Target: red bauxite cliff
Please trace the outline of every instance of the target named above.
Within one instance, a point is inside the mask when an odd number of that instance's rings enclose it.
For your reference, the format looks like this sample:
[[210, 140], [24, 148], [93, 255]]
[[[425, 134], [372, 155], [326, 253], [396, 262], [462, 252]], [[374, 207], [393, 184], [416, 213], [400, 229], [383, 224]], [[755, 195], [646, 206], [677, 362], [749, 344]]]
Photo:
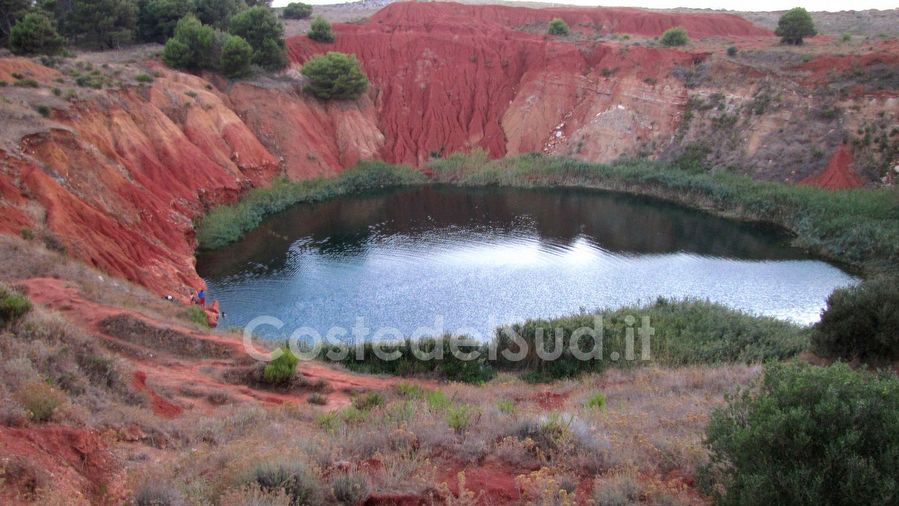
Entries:
[[[120, 84], [98, 90], [75, 87], [70, 76], [26, 59], [0, 58], [0, 79], [11, 83], [23, 76], [39, 83], [38, 89], [9, 86], [0, 90], [4, 97], [0, 146], [0, 232], [18, 234], [24, 230], [58, 239], [70, 255], [164, 294], [183, 296], [202, 283], [194, 269], [192, 220], [213, 205], [235, 199], [248, 188], [266, 184], [279, 174], [295, 179], [334, 174], [364, 158], [423, 165], [431, 155], [481, 147], [495, 157], [533, 151], [604, 161], [627, 155], [660, 156], [684, 139], [703, 138], [703, 132], [685, 127], [689, 99], [694, 95], [720, 95], [727, 100], [712, 113], [753, 101], [765, 74], [728, 61], [718, 64], [727, 79], [690, 91], [677, 69], [696, 69], [712, 57], [706, 48], [689, 51], [593, 39], [611, 33], [653, 37], [673, 26], [685, 26], [692, 39], [725, 37], [730, 41], [774, 41], [772, 34], [738, 17], [719, 14], [676, 14], [623, 9], [536, 9], [439, 3], [402, 3], [389, 6], [361, 24], [335, 24], [336, 44], [318, 44], [300, 35], [287, 41], [291, 61], [297, 65], [316, 53], [333, 50], [355, 53], [373, 82], [368, 94], [354, 102], [322, 103], [301, 93], [302, 81], [294, 68], [283, 76], [231, 83], [213, 75], [197, 76], [169, 70], [156, 60], [134, 64], [158, 76], [148, 85], [119, 76]], [[744, 153], [750, 166], [757, 160], [773, 160], [767, 139], [779, 137], [774, 121], [784, 122], [784, 111], [770, 121], [751, 119]], [[569, 40], [545, 36], [545, 22], [554, 17], [564, 18], [576, 33]], [[882, 96], [858, 109], [873, 114], [894, 96]], [[61, 99], [53, 87], [76, 89], [78, 98]], [[35, 104], [46, 104], [52, 112], [43, 118]], [[133, 66], [121, 65], [107, 72], [133, 72]], [[808, 100], [791, 89], [788, 100]]]

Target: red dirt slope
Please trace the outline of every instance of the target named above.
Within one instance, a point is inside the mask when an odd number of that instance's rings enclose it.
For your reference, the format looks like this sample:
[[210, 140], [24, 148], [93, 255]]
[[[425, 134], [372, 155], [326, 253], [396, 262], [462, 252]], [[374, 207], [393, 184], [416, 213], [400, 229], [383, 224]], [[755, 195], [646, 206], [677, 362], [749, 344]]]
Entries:
[[372, 83], [378, 127], [385, 139], [378, 156], [388, 161], [422, 165], [429, 156], [480, 147], [495, 157], [532, 151], [542, 151], [604, 160], [616, 158], [641, 141], [670, 135], [685, 98], [683, 87], [670, 76], [672, 67], [701, 61], [705, 56], [670, 49], [636, 46], [624, 48], [609, 44], [589, 44], [585, 46], [519, 29], [520, 25], [570, 15], [572, 24], [589, 21], [653, 35], [677, 23], [693, 27], [701, 34], [755, 35], [766, 32], [737, 17], [713, 15], [677, 15], [622, 9], [535, 9], [443, 3], [396, 3], [380, 11], [366, 23], [335, 25], [338, 40], [333, 44], [319, 44], [302, 35], [288, 40], [290, 59], [301, 64], [312, 55], [327, 51], [343, 51], [359, 56]]
[[736, 15], [717, 13], [706, 14], [651, 11], [631, 8], [604, 8], [552, 7], [538, 9], [512, 6], [459, 4], [448, 2], [421, 3], [416, 2], [397, 2], [379, 11], [371, 17], [371, 22], [388, 25], [397, 30], [429, 30], [441, 24], [459, 27], [474, 26], [479, 28], [491, 24], [514, 29], [531, 25], [546, 23], [554, 18], [561, 18], [576, 31], [581, 26], [589, 25], [594, 30], [601, 27], [602, 33], [634, 34], [654, 37], [673, 27], [684, 27], [692, 38], [703, 38], [711, 36], [726, 36], [731, 37], [772, 35], [769, 30], [759, 27]]
[[818, 174], [805, 179], [800, 184], [816, 186], [832, 190], [843, 189], [856, 188], [864, 186], [864, 182], [852, 169], [853, 158], [851, 151], [848, 146], [844, 144], [839, 147], [833, 154], [829, 160], [825, 168]]

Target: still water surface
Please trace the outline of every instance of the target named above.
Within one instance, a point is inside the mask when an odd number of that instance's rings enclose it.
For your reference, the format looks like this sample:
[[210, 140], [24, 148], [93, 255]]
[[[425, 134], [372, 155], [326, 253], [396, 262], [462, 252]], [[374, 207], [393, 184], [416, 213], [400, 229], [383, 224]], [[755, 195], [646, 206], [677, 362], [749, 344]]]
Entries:
[[242, 326], [259, 315], [269, 315], [286, 322], [283, 331], [260, 327], [262, 335], [284, 335], [303, 325], [324, 333], [335, 324], [349, 329], [362, 317], [367, 328], [395, 327], [407, 336], [426, 325], [430, 334], [467, 328], [468, 335], [488, 335], [495, 326], [535, 317], [550, 317], [653, 300], [659, 296], [704, 298], [751, 312], [808, 324], [817, 320], [831, 290], [857, 282], [852, 276], [789, 245], [789, 237], [768, 227], [726, 220], [656, 200], [589, 190], [470, 189], [438, 186], [407, 189], [348, 197], [312, 205], [301, 205], [273, 217], [235, 244], [199, 255], [197, 268], [208, 284], [210, 297], [220, 300], [228, 326]]

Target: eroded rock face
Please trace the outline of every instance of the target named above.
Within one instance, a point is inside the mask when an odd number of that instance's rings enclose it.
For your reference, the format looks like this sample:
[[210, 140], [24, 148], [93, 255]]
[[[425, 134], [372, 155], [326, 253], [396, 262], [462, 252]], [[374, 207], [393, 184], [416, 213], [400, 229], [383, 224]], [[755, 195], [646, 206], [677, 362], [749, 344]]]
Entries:
[[[774, 36], [738, 17], [718, 14], [673, 14], [624, 9], [536, 9], [432, 3], [397, 3], [378, 12], [365, 23], [336, 25], [337, 42], [323, 45], [298, 36], [287, 41], [291, 61], [298, 65], [314, 54], [334, 50], [357, 54], [372, 82], [369, 92], [357, 101], [324, 103], [306, 96], [295, 68], [276, 78], [230, 83], [217, 76], [199, 76], [168, 70], [157, 61], [140, 64], [159, 75], [149, 84], [79, 91], [79, 99], [65, 100], [49, 92], [63, 74], [23, 58], [0, 59], [0, 79], [13, 82], [18, 74], [40, 81], [39, 89], [6, 86], [0, 114], [0, 232], [51, 237], [75, 257], [159, 292], [183, 298], [203, 284], [194, 271], [193, 219], [215, 204], [232, 201], [249, 188], [266, 185], [279, 174], [295, 180], [334, 174], [364, 158], [424, 166], [431, 157], [480, 147], [494, 157], [537, 151], [595, 161], [610, 161], [623, 156], [644, 156], [674, 161], [689, 154], [714, 167], [734, 168], [755, 177], [836, 187], [880, 181], [892, 160], [899, 100], [891, 80], [899, 61], [895, 42], [879, 43], [862, 56], [822, 56], [806, 61], [786, 52], [746, 52], [735, 58], [725, 57], [724, 46], [701, 42], [688, 51], [608, 39], [610, 33], [655, 37], [671, 26], [685, 26], [693, 39], [724, 36], [746, 48], [772, 46]], [[566, 40], [544, 35], [546, 21], [556, 16], [565, 19], [576, 34]], [[47, 103], [52, 110], [45, 119], [34, 111], [34, 103]]]

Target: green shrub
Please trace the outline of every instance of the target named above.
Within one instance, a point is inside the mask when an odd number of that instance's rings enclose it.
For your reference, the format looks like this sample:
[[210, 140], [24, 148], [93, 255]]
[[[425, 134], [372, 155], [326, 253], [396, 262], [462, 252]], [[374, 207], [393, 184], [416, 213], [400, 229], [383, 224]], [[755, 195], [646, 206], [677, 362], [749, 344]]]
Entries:
[[38, 11], [25, 14], [11, 29], [9, 39], [9, 48], [14, 54], [21, 55], [46, 54], [52, 55], [60, 53], [64, 47], [65, 41], [57, 32], [53, 22], [46, 14]]
[[191, 305], [186, 308], [183, 313], [183, 317], [202, 328], [209, 328], [207, 316], [203, 308], [198, 305]]
[[355, 506], [364, 503], [370, 494], [370, 488], [366, 477], [362, 474], [354, 472], [347, 472], [343, 473], [339, 473], [332, 478], [331, 486], [333, 495], [338, 503], [351, 506]]
[[852, 37], [850, 33], [842, 33], [840, 37], [840, 41], [843, 43], [847, 43], [851, 41]]
[[463, 404], [449, 406], [446, 411], [446, 420], [448, 427], [457, 433], [464, 433], [469, 427], [473, 421], [474, 410], [470, 406]]
[[287, 19], [305, 19], [311, 16], [313, 9], [312, 5], [298, 2], [290, 3], [283, 9], [283, 17]]
[[253, 49], [243, 38], [235, 35], [229, 35], [225, 40], [222, 49], [220, 68], [223, 74], [230, 78], [237, 78], [245, 76], [250, 73], [250, 67], [253, 57]]
[[307, 36], [311, 39], [319, 42], [323, 42], [327, 43], [334, 42], [335, 38], [329, 22], [325, 18], [318, 16], [311, 23]]
[[26, 79], [17, 79], [13, 84], [18, 87], [29, 88], [38, 88], [39, 84], [36, 80], [32, 79]]
[[[425, 374], [438, 376], [448, 380], [470, 383], [483, 383], [495, 377], [495, 370], [487, 361], [487, 348], [485, 344], [456, 337], [457, 347], [460, 357], [452, 352], [450, 335], [437, 338], [424, 338], [414, 342], [410, 340], [394, 343], [379, 343], [378, 348], [385, 354], [398, 354], [398, 358], [391, 360], [382, 360], [375, 352], [373, 343], [362, 344], [363, 359], [356, 359], [355, 349], [340, 345], [324, 349], [320, 353], [319, 358], [326, 361], [338, 361], [351, 370], [373, 374], [388, 374], [402, 376], [408, 376]], [[443, 359], [422, 360], [415, 356], [416, 351], [436, 356], [440, 355]], [[471, 354], [471, 360], [464, 360], [473, 352], [479, 353], [476, 358]]]
[[382, 394], [373, 392], [363, 395], [356, 396], [352, 400], [352, 406], [360, 411], [369, 411], [384, 404], [385, 400]]
[[585, 406], [587, 409], [598, 410], [604, 410], [606, 406], [606, 396], [601, 393], [595, 393], [585, 402]]
[[775, 34], [780, 37], [782, 42], [786, 44], [797, 45], [801, 45], [804, 38], [816, 35], [816, 30], [812, 19], [809, 13], [803, 7], [797, 7], [788, 11], [779, 19]]
[[282, 385], [290, 382], [294, 377], [296, 373], [296, 367], [299, 361], [298, 357], [293, 354], [289, 348], [283, 347], [280, 355], [264, 367], [263, 374], [263, 378], [266, 383], [273, 385]]
[[218, 36], [213, 28], [202, 24], [194, 15], [188, 15], [179, 20], [174, 30], [174, 34], [165, 44], [163, 52], [163, 59], [168, 66], [175, 68], [198, 70], [215, 68], [218, 62], [216, 55], [218, 51], [217, 43]]
[[[531, 320], [510, 326], [512, 331], [527, 343], [529, 352], [520, 362], [504, 359], [503, 350], [516, 353], [519, 349], [514, 337], [504, 329], [497, 329], [495, 340], [497, 355], [495, 368], [522, 372], [528, 381], [545, 381], [572, 377], [591, 372], [600, 372], [610, 367], [628, 368], [648, 364], [673, 366], [699, 364], [742, 363], [759, 363], [792, 357], [808, 348], [809, 331], [802, 327], [771, 318], [751, 315], [706, 301], [688, 300], [676, 301], [660, 298], [653, 304], [627, 307], [548, 320]], [[593, 329], [600, 316], [603, 329], [602, 354], [582, 361], [571, 353], [570, 344], [575, 330], [584, 328]], [[555, 350], [556, 335], [561, 337], [564, 352], [555, 360], [544, 361], [535, 353], [538, 345], [548, 352]], [[646, 344], [637, 331], [642, 324], [641, 317], [648, 318], [654, 332]], [[576, 346], [585, 353], [593, 348], [594, 342], [592, 334], [581, 334]], [[625, 336], [627, 327], [634, 328], [633, 357], [629, 358]], [[643, 346], [648, 345], [649, 361], [642, 360]]]
[[369, 82], [355, 56], [337, 52], [329, 52], [323, 55], [316, 55], [306, 61], [300, 72], [310, 80], [304, 89], [317, 97], [324, 100], [332, 99], [345, 100], [357, 99], [367, 89]]
[[427, 393], [425, 400], [430, 411], [439, 412], [447, 410], [451, 404], [450, 400], [446, 396], [444, 392], [439, 390], [435, 390]]
[[0, 87], [4, 87], [8, 86], [8, 85], [7, 81], [3, 80], [0, 80]]
[[516, 409], [514, 401], [507, 399], [502, 399], [496, 402], [497, 409], [501, 412], [506, 414], [510, 414], [515, 413]]
[[424, 399], [426, 392], [420, 385], [408, 383], [399, 383], [394, 386], [394, 388], [398, 394], [404, 397], [412, 399]]
[[40, 115], [44, 117], [48, 117], [50, 115], [51, 111], [50, 107], [46, 105], [41, 104], [36, 106], [35, 107], [35, 111], [39, 113]]
[[738, 48], [735, 46], [729, 46], [727, 49], [727, 55], [731, 57], [737, 56], [738, 52]]
[[244, 481], [257, 484], [263, 490], [269, 492], [284, 491], [294, 505], [308, 505], [319, 504], [323, 502], [323, 492], [319, 476], [306, 468], [303, 463], [295, 459], [278, 461], [268, 461], [257, 463]]
[[815, 351], [825, 356], [852, 360], [859, 359], [864, 361], [887, 362], [899, 359], [899, 278], [892, 276], [884, 276], [867, 281], [855, 286], [836, 290], [828, 297], [826, 309], [822, 314], [821, 320], [813, 327], [812, 341]]
[[34, 421], [43, 422], [50, 420], [58, 408], [65, 402], [66, 398], [63, 393], [44, 382], [36, 381], [26, 385], [16, 393], [16, 398]]
[[549, 22], [547, 33], [550, 35], [561, 36], [566, 36], [570, 34], [570, 30], [569, 27], [565, 21], [559, 18], [555, 18]]
[[683, 46], [687, 44], [689, 39], [686, 30], [680, 27], [674, 27], [676, 28], [671, 28], [665, 31], [661, 37], [660, 41], [663, 46], [668, 47]]
[[153, 82], [155, 78], [153, 76], [146, 74], [143, 73], [136, 76], [135, 80], [142, 83], [148, 83]]
[[20, 235], [23, 239], [28, 240], [33, 240], [35, 236], [33, 231], [29, 228], [24, 228], [20, 231]]
[[775, 364], [767, 367], [760, 385], [755, 389], [747, 389], [730, 399], [726, 406], [715, 411], [707, 429], [707, 443], [710, 453], [709, 463], [701, 472], [706, 487], [721, 504], [783, 504], [806, 505], [831, 504], [895, 504], [899, 494], [899, 416], [899, 380], [891, 375], [876, 376], [869, 373], [852, 371], [845, 363], [822, 368], [805, 364]]
[[6, 326], [20, 319], [32, 309], [32, 305], [30, 301], [26, 296], [0, 285], [0, 327]]
[[253, 62], [258, 65], [268, 70], [278, 70], [284, 67], [287, 62], [285, 46], [283, 25], [271, 9], [267, 6], [257, 5], [235, 15], [231, 18], [229, 32], [233, 35], [242, 37], [254, 50]]

